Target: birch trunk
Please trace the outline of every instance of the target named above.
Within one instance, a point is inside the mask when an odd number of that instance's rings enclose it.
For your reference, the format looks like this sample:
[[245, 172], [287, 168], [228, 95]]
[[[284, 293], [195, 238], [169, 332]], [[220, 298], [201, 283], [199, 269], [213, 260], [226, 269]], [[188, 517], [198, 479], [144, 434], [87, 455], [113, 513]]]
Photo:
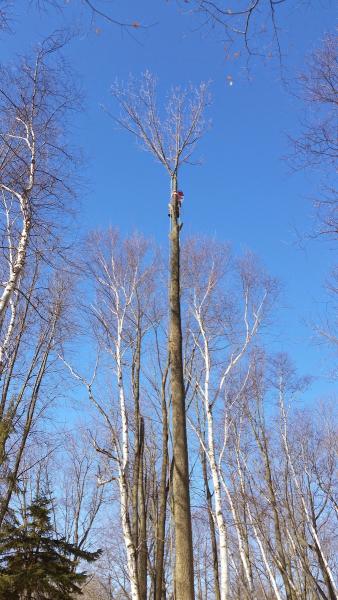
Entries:
[[204, 400], [207, 422], [208, 455], [214, 490], [215, 506], [215, 515], [219, 537], [220, 573], [220, 592], [221, 600], [227, 600], [228, 594], [228, 561], [227, 532], [222, 507], [221, 484], [215, 456], [214, 431], [213, 418], [209, 396], [210, 363], [209, 354], [209, 350], [206, 338], [204, 338], [205, 377]]
[[[0, 299], [0, 329], [1, 331], [5, 316], [6, 310], [9, 303], [18, 286], [19, 280], [23, 272], [26, 260], [27, 250], [31, 228], [31, 220], [30, 209], [28, 199], [28, 192], [22, 195], [16, 194], [14, 195], [19, 199], [22, 216], [22, 228], [19, 240], [17, 251], [14, 262], [15, 263], [10, 265], [10, 271], [9, 278], [4, 288], [4, 290]], [[4, 189], [7, 189], [3, 186]]]
[[208, 517], [210, 533], [212, 552], [212, 559], [214, 580], [214, 584], [215, 600], [221, 600], [220, 591], [219, 572], [218, 557], [216, 536], [214, 519], [213, 515], [212, 498], [209, 487], [207, 471], [206, 457], [203, 447], [201, 450], [201, 460], [204, 483], [207, 502], [208, 510]]
[[268, 498], [272, 511], [275, 536], [276, 552], [276, 556], [275, 561], [282, 578], [286, 596], [286, 600], [296, 600], [296, 593], [294, 583], [292, 579], [292, 571], [290, 563], [284, 550], [283, 542], [282, 529], [280, 521], [280, 514], [278, 508], [278, 501], [276, 496], [271, 467], [270, 452], [267, 439], [264, 419], [264, 415], [259, 415], [259, 420], [261, 432], [257, 432], [255, 425], [251, 418], [251, 423], [258, 447], [262, 457], [264, 465], [264, 475], [268, 489]]
[[195, 308], [195, 317], [197, 321], [202, 338], [202, 343], [199, 347], [204, 363], [204, 386], [199, 388], [203, 400], [207, 426], [207, 448], [204, 444], [200, 436], [199, 436], [210, 465], [210, 469], [213, 483], [215, 510], [215, 519], [217, 527], [219, 539], [220, 586], [220, 596], [221, 600], [227, 600], [228, 594], [228, 559], [227, 536], [227, 530], [222, 508], [221, 479], [216, 460], [215, 452], [214, 431], [212, 408], [209, 391], [211, 366], [208, 340], [200, 310], [196, 305]]
[[137, 565], [136, 552], [132, 537], [128, 506], [128, 490], [125, 475], [122, 469], [122, 465], [120, 465], [119, 472], [119, 483], [121, 503], [121, 515], [122, 529], [126, 548], [127, 558], [127, 565], [130, 583], [131, 595], [132, 600], [140, 600], [138, 581]]
[[318, 535], [309, 511], [300, 482], [295, 469], [291, 453], [289, 446], [287, 430], [287, 419], [282, 391], [280, 390], [279, 400], [281, 416], [281, 435], [285, 452], [289, 465], [291, 474], [297, 491], [299, 495], [300, 501], [303, 509], [306, 522], [315, 544], [315, 547], [321, 569], [330, 594], [330, 600], [336, 600], [338, 597], [338, 591], [332, 572], [325, 555]]
[[27, 178], [27, 184], [22, 194], [19, 193], [3, 184], [1, 185], [2, 193], [8, 193], [13, 196], [18, 200], [22, 217], [22, 226], [17, 249], [16, 255], [14, 260], [14, 264], [10, 263], [10, 275], [0, 299], [0, 331], [1, 331], [7, 307], [10, 300], [17, 287], [20, 278], [23, 272], [26, 260], [27, 251], [32, 223], [32, 219], [30, 201], [30, 196], [34, 186], [36, 165], [35, 167], [36, 157], [35, 135], [32, 126], [26, 126], [27, 135], [26, 142], [30, 152], [29, 172]]
[[122, 428], [122, 456], [119, 465], [119, 481], [121, 504], [121, 514], [122, 528], [126, 547], [128, 572], [130, 581], [131, 593], [132, 600], [141, 600], [139, 592], [136, 549], [133, 539], [129, 514], [129, 497], [127, 476], [129, 457], [128, 422], [123, 381], [121, 347], [122, 349], [122, 325], [123, 317], [118, 324], [118, 329], [116, 345], [116, 360], [118, 387], [119, 391], [120, 409]]
[[253, 588], [252, 575], [250, 569], [250, 565], [248, 555], [248, 543], [247, 546], [247, 551], [245, 550], [243, 538], [242, 533], [240, 529], [240, 517], [236, 510], [235, 506], [233, 501], [228, 487], [226, 483], [222, 474], [221, 475], [221, 480], [223, 488], [227, 496], [237, 536], [240, 557], [243, 567], [247, 584], [249, 591], [249, 597], [254, 600], [255, 596]]

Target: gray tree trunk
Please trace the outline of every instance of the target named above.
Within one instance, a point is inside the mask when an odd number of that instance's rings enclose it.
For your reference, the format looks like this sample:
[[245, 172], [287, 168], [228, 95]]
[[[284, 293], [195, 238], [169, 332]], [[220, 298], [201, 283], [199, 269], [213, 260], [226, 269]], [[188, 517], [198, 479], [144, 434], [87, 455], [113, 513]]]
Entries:
[[134, 470], [134, 476], [132, 496], [133, 516], [133, 535], [137, 558], [137, 563], [139, 592], [140, 600], [147, 600], [147, 558], [146, 521], [144, 491], [143, 461], [144, 459], [144, 423], [140, 411], [140, 379], [141, 357], [141, 335], [140, 322], [138, 322], [136, 345], [133, 357], [132, 372], [135, 419], [135, 447]]
[[162, 456], [161, 475], [159, 491], [158, 506], [158, 520], [156, 528], [156, 565], [155, 594], [154, 596], [155, 600], [165, 600], [166, 596], [166, 592], [164, 582], [164, 562], [165, 540], [166, 512], [168, 489], [167, 481], [168, 465], [169, 461], [168, 456], [168, 418], [166, 398], [166, 385], [168, 370], [168, 365], [162, 379], [162, 387], [161, 391], [162, 395]]
[[172, 178], [171, 217], [170, 250], [170, 287], [169, 296], [170, 308], [169, 341], [172, 406], [173, 460], [173, 499], [175, 538], [175, 600], [194, 600], [194, 583], [192, 533], [190, 504], [188, 450], [187, 443], [185, 403], [185, 392], [183, 374], [182, 339], [180, 300], [180, 235], [179, 204], [177, 194], [177, 180], [175, 174]]
[[220, 590], [218, 558], [215, 525], [213, 517], [212, 497], [210, 492], [208, 480], [206, 458], [205, 453], [203, 449], [201, 449], [201, 460], [205, 491], [207, 503], [210, 534], [212, 554], [212, 560], [214, 580], [214, 586], [215, 600], [221, 600]]

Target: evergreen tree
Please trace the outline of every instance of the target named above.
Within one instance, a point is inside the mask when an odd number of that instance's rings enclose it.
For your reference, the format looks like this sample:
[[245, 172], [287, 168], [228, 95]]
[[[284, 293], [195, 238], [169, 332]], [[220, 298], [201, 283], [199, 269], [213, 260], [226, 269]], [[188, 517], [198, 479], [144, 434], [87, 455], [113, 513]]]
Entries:
[[9, 514], [6, 522], [0, 532], [0, 600], [70, 600], [77, 594], [81, 594], [81, 588], [87, 577], [86, 572], [77, 572], [76, 568], [80, 559], [91, 563], [99, 557], [102, 551], [87, 552], [59, 537], [54, 530], [51, 521], [51, 501], [45, 497], [38, 497], [28, 508], [25, 517], [21, 522], [13, 511]]

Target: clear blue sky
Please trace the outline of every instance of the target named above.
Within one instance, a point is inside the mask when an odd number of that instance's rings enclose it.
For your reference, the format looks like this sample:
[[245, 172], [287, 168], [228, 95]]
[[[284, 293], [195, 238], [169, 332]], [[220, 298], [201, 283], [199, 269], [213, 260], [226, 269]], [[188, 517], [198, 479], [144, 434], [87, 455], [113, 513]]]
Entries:
[[[84, 10], [80, 34], [66, 49], [67, 58], [78, 73], [86, 96], [84, 112], [76, 118], [73, 136], [75, 143], [83, 147], [87, 160], [83, 173], [90, 183], [90, 188], [83, 198], [79, 221], [83, 231], [93, 227], [118, 226], [124, 234], [136, 229], [166, 245], [168, 226], [167, 216], [168, 182], [162, 168], [148, 155], [137, 148], [134, 140], [115, 128], [100, 106], [114, 110], [109, 90], [114, 78], [127, 78], [129, 72], [138, 75], [147, 68], [158, 76], [163, 93], [172, 85], [211, 79], [213, 101], [209, 115], [212, 120], [212, 127], [200, 145], [196, 156], [203, 159], [202, 166], [188, 168], [182, 172], [181, 186], [185, 193], [183, 235], [209, 235], [231, 242], [236, 253], [248, 248], [256, 252], [272, 274], [282, 281], [283, 291], [277, 316], [275, 349], [289, 351], [301, 371], [321, 377], [313, 393], [330, 391], [330, 384], [325, 380], [326, 354], [323, 348], [311, 342], [312, 332], [307, 322], [317, 319], [326, 302], [326, 294], [323, 285], [333, 262], [333, 251], [329, 244], [313, 242], [298, 246], [296, 231], [303, 235], [311, 230], [313, 210], [310, 199], [319, 184], [319, 176], [305, 173], [291, 174], [281, 157], [288, 151], [286, 133], [295, 131], [302, 109], [301, 104], [291, 95], [281, 80], [281, 73], [276, 62], [252, 60], [249, 78], [241, 58], [228, 61], [219, 33], [197, 28], [198, 22], [188, 15], [180, 14], [176, 1], [152, 0], [143, 3], [123, 0], [112, 3], [116, 17], [155, 25], [144, 31], [136, 30], [134, 37], [101, 21], [92, 26]], [[286, 77], [290, 82], [303, 63], [305, 54], [319, 45], [325, 31], [330, 30], [335, 16], [335, 3], [317, 0], [310, 6], [297, 0], [288, 0], [280, 9], [281, 40]], [[79, 2], [72, 0], [65, 7], [63, 16], [53, 11], [40, 15], [31, 8], [17, 11], [16, 35], [1, 38], [2, 60], [12, 59], [14, 54], [27, 51], [32, 43], [72, 20]], [[232, 75], [234, 84], [229, 86], [227, 75]], [[29, 1], [20, 1], [16, 5], [27, 6]]]

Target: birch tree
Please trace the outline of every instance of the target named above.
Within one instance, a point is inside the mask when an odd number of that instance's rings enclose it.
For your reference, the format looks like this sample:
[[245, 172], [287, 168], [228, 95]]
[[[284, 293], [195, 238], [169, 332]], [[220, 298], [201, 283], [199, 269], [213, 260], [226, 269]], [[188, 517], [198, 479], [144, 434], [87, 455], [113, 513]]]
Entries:
[[[63, 325], [67, 296], [63, 283], [52, 280], [49, 288], [40, 294], [41, 310], [42, 314], [37, 315], [31, 305], [37, 301], [37, 295], [30, 290], [29, 295], [18, 303], [18, 318], [11, 343], [11, 353], [2, 374], [0, 411], [0, 468], [1, 480], [0, 527], [8, 511], [12, 497], [20, 482], [22, 474], [27, 469], [22, 466], [28, 444], [33, 438], [38, 424], [52, 399], [48, 392], [48, 382], [51, 376], [51, 367], [55, 360], [55, 354], [62, 340], [65, 340]], [[36, 283], [33, 278], [33, 287]]]
[[[305, 380], [298, 378], [285, 356], [268, 357], [260, 350], [252, 359], [251, 376], [244, 394], [248, 410], [240, 428], [234, 429], [234, 442], [236, 471], [232, 475], [232, 492], [246, 511], [249, 525], [249, 540], [251, 561], [256, 589], [258, 576], [266, 591], [269, 587], [274, 598], [333, 598], [330, 578], [334, 541], [332, 535], [334, 509], [328, 496], [332, 487], [332, 464], [334, 445], [329, 450], [324, 443], [327, 416], [319, 418], [297, 412], [289, 404], [295, 396], [304, 393]], [[312, 543], [309, 528], [310, 509], [316, 527], [325, 541], [327, 556], [324, 561], [319, 547]], [[286, 419], [285, 404], [278, 409], [283, 412], [282, 421], [274, 409], [277, 392], [281, 403], [280, 391], [283, 380], [283, 402], [288, 398], [290, 417]], [[312, 466], [318, 460], [321, 464], [325, 492], [314, 482], [318, 467], [307, 467], [310, 455]], [[250, 443], [249, 423], [252, 428], [253, 439]], [[261, 564], [255, 548], [258, 544]], [[326, 582], [327, 590], [321, 583], [322, 578]], [[285, 447], [286, 437], [288, 441], [288, 453]], [[333, 435], [333, 425], [329, 436]], [[320, 436], [314, 430], [321, 431]]]
[[140, 378], [143, 340], [149, 325], [147, 315], [151, 316], [153, 302], [153, 281], [155, 266], [151, 259], [147, 259], [149, 244], [138, 236], [122, 241], [116, 231], [111, 230], [106, 233], [95, 233], [90, 236], [87, 247], [88, 259], [84, 264], [94, 296], [90, 309], [94, 338], [98, 340], [100, 350], [108, 360], [109, 378], [114, 374], [109, 393], [102, 393], [96, 380], [99, 367], [97, 363], [92, 379], [87, 378], [71, 364], [66, 363], [72, 375], [86, 388], [89, 398], [102, 420], [107, 435], [102, 441], [92, 438], [95, 449], [105, 459], [106, 464], [99, 478], [99, 485], [105, 485], [116, 480], [119, 490], [120, 514], [127, 559], [127, 570], [132, 600], [144, 600], [147, 596], [148, 553], [147, 548], [147, 517], [145, 512], [144, 465], [144, 421], [140, 399]]
[[[328, 514], [325, 510], [327, 503], [331, 501], [324, 492], [324, 497], [321, 503], [317, 504], [313, 492], [312, 478], [307, 464], [306, 449], [306, 440], [302, 440], [302, 451], [301, 470], [298, 470], [297, 460], [293, 453], [290, 441], [287, 410], [286, 403], [286, 395], [288, 390], [292, 390], [292, 378], [290, 381], [290, 368], [283, 356], [277, 367], [278, 387], [280, 418], [280, 424], [281, 440], [289, 470], [291, 484], [294, 488], [295, 493], [304, 521], [304, 525], [311, 539], [310, 549], [316, 554], [318, 565], [327, 589], [328, 597], [332, 600], [337, 597], [337, 587], [330, 563], [325, 551], [319, 530], [320, 524], [320, 517], [324, 511]], [[303, 477], [303, 470], [305, 467], [305, 477]], [[319, 581], [318, 588], [320, 592]]]
[[[37, 251], [49, 261], [48, 251], [51, 247], [51, 239], [55, 244], [56, 226], [61, 213], [65, 217], [65, 208], [72, 194], [70, 174], [72, 170], [73, 160], [67, 149], [65, 130], [69, 111], [75, 107], [75, 95], [70, 86], [65, 65], [59, 62], [56, 56], [66, 41], [66, 36], [59, 34], [46, 39], [37, 49], [33, 57], [22, 58], [16, 66], [1, 67], [0, 104], [0, 173], [2, 254], [1, 259], [0, 332], [4, 338], [2, 344], [6, 345], [12, 324], [16, 295], [20, 290], [20, 284], [28, 258], [28, 254]], [[7, 331], [3, 332], [4, 323], [9, 311]]]
[[[74, 107], [74, 92], [70, 90], [66, 66], [57, 59], [57, 54], [65, 42], [65, 35], [59, 34], [46, 39], [36, 50], [32, 57], [23, 58], [16, 64], [1, 68], [0, 105], [0, 192], [1, 196], [0, 223], [1, 248], [0, 255], [1, 288], [0, 293], [0, 372], [1, 388], [0, 421], [2, 493], [0, 520], [4, 519], [21, 474], [21, 465], [39, 414], [43, 412], [42, 389], [48, 399], [46, 383], [54, 350], [65, 331], [67, 294], [63, 293], [63, 298], [57, 298], [57, 294], [62, 292], [65, 281], [61, 273], [59, 257], [65, 254], [60, 238], [60, 224], [66, 211], [65, 207], [72, 194], [71, 185], [72, 157], [67, 151], [66, 136], [68, 110]], [[53, 267], [59, 269], [58, 276], [53, 277]]]
[[[196, 389], [204, 410], [206, 423], [206, 434], [204, 440], [198, 427], [191, 423], [197, 434], [211, 472], [214, 500], [214, 517], [217, 529], [219, 542], [220, 590], [221, 600], [226, 600], [229, 596], [229, 559], [228, 536], [223, 495], [223, 490], [235, 523], [237, 522], [235, 507], [228, 489], [223, 471], [223, 462], [226, 456], [232, 408], [237, 400], [236, 395], [230, 400], [231, 378], [242, 363], [246, 362], [246, 358], [262, 324], [273, 294], [275, 285], [273, 280], [259, 273], [250, 256], [238, 264], [240, 284], [243, 296], [230, 297], [231, 292], [221, 288], [228, 275], [230, 282], [229, 253], [227, 247], [207, 242], [198, 245], [192, 244], [187, 260], [191, 263], [191, 273], [192, 285], [190, 303], [190, 309], [196, 324], [193, 330], [193, 337], [200, 359], [201, 379], [192, 371], [190, 375], [192, 387]], [[240, 530], [238, 531], [239, 551], [248, 585], [250, 586], [249, 566], [245, 554]], [[223, 417], [222, 441], [216, 439], [215, 413]], [[245, 386], [247, 377], [244, 370], [244, 376], [240, 388]], [[241, 318], [240, 313], [241, 308], [243, 313]]]

